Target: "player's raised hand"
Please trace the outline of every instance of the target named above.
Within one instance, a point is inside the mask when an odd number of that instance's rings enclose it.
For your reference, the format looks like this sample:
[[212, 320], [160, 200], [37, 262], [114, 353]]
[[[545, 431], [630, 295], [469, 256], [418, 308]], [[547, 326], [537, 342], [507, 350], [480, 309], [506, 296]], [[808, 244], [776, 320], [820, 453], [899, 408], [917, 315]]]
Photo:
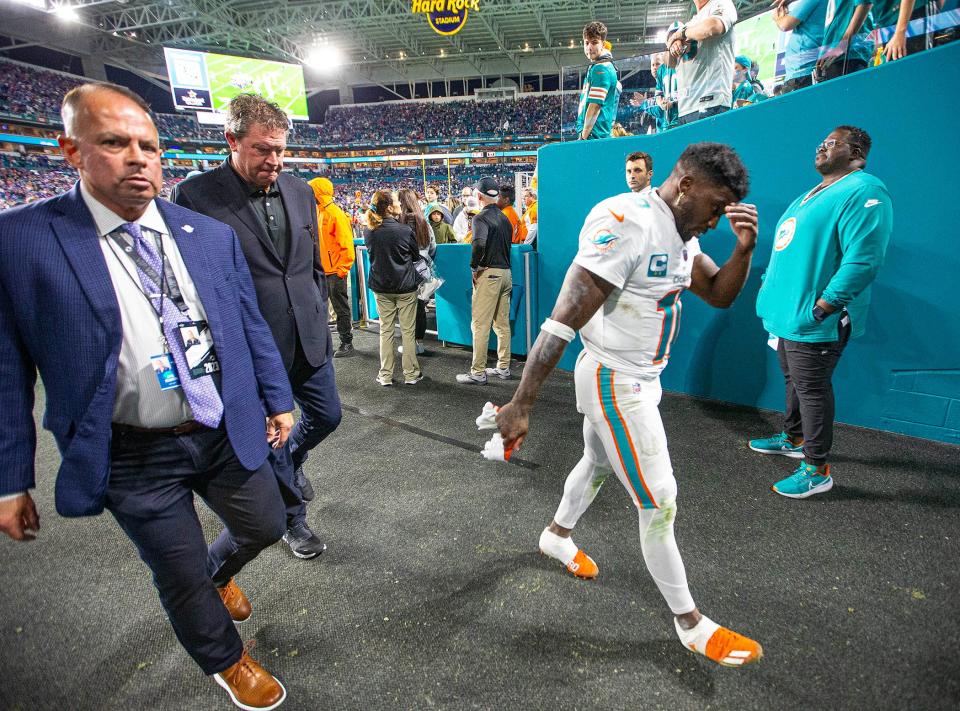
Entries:
[[755, 204], [736, 203], [726, 206], [725, 213], [733, 231], [741, 246], [753, 249], [756, 244], [758, 232], [758, 212]]
[[518, 449], [524, 440], [529, 428], [529, 416], [527, 412], [512, 402], [500, 407], [495, 419], [504, 444], [504, 450]]

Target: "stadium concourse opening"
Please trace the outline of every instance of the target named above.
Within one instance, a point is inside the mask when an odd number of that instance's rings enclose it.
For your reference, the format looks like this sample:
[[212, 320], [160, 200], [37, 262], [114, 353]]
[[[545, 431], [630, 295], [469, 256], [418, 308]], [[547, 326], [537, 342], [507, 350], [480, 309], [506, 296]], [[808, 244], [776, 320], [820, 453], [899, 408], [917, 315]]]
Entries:
[[[960, 159], [950, 117], [960, 112], [960, 51], [957, 2], [850, 4], [721, 0], [572, 3], [543, 0], [382, 3], [366, 0], [307, 3], [19, 2], [0, 6], [0, 397], [8, 422], [0, 431], [0, 709], [472, 709], [956, 709], [960, 702], [957, 540], [960, 499], [960, 302], [945, 291], [957, 263], [945, 234], [958, 220], [947, 167]], [[923, 135], [939, 157], [899, 149], [903, 135]], [[938, 102], [890, 121], [890, 100]]]

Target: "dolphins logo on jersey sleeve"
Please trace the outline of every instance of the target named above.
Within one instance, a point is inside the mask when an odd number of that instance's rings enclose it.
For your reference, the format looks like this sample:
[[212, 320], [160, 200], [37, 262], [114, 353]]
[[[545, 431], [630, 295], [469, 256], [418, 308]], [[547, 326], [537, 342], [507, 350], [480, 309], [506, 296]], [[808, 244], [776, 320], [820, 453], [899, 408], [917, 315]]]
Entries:
[[598, 252], [602, 254], [608, 253], [614, 249], [620, 236], [605, 228], [600, 228], [590, 240]]

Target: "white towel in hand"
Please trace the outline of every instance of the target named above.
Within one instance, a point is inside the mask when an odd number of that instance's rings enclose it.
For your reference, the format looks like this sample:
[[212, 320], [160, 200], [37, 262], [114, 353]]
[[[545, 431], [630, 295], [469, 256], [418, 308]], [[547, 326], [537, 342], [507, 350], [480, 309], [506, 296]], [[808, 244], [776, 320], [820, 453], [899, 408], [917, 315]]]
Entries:
[[494, 434], [490, 440], [486, 442], [484, 448], [481, 453], [484, 458], [490, 461], [505, 462], [509, 460], [513, 450], [505, 451], [502, 437], [499, 432]]
[[488, 430], [496, 430], [497, 426], [495, 418], [499, 408], [489, 401], [484, 406], [481, 414], [475, 421], [479, 431]]

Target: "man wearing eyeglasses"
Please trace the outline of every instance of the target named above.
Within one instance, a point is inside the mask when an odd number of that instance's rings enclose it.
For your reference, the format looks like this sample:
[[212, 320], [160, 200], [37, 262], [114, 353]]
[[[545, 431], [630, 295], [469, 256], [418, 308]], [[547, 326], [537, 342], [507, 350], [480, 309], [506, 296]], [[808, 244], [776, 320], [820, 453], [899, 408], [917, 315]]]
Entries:
[[827, 459], [832, 445], [834, 410], [832, 374], [849, 338], [863, 334], [869, 304], [870, 286], [884, 260], [893, 221], [892, 201], [883, 181], [864, 171], [872, 141], [867, 132], [852, 126], [839, 126], [816, 148], [814, 166], [823, 178], [819, 185], [795, 199], [777, 223], [773, 248], [757, 301], [757, 313], [771, 337], [786, 383], [786, 410], [782, 432], [769, 438], [750, 440], [749, 447], [756, 452], [804, 459], [791, 475], [773, 485], [773, 491], [789, 498], [804, 498], [830, 490], [834, 484]]
[[312, 188], [305, 181], [282, 171], [289, 123], [281, 108], [256, 94], [240, 94], [229, 103], [224, 132], [231, 155], [217, 168], [176, 185], [170, 200], [230, 225], [237, 234], [253, 279], [259, 308], [271, 330], [284, 363], [301, 416], [289, 438], [289, 447], [276, 451], [275, 470], [287, 507], [287, 529], [284, 540], [298, 559], [311, 559], [327, 548], [306, 522], [306, 502], [314, 498], [314, 490], [302, 469], [308, 453], [338, 426], [342, 414], [334, 377], [325, 274], [319, 257], [316, 199]]

